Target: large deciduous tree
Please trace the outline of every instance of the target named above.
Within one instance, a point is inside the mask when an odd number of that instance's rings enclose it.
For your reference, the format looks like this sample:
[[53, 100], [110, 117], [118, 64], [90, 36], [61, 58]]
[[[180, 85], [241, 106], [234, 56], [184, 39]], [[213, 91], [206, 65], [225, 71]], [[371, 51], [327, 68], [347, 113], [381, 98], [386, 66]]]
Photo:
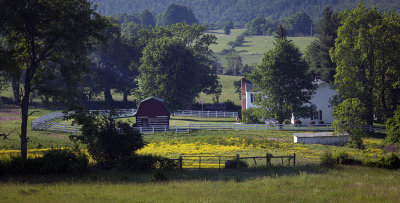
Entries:
[[306, 105], [310, 100], [315, 88], [312, 82], [312, 77], [307, 72], [308, 67], [306, 62], [305, 62], [299, 49], [290, 41], [284, 38], [277, 40], [274, 48], [266, 52], [260, 64], [252, 74], [250, 74], [250, 79], [258, 88], [261, 93], [257, 95], [256, 104], [260, 106], [264, 118], [273, 118], [281, 123], [286, 119], [290, 119], [292, 115], [296, 118], [309, 116], [312, 107]]
[[[23, 159], [27, 159], [27, 144], [28, 140], [27, 133], [29, 101], [32, 92], [38, 85], [35, 81], [40, 74], [49, 68], [59, 69], [59, 72], [79, 75], [82, 69], [82, 64], [75, 64], [82, 62], [81, 58], [86, 55], [86, 50], [91, 46], [90, 42], [91, 38], [100, 38], [100, 32], [107, 24], [103, 18], [94, 11], [93, 5], [86, 0], [0, 0], [0, 14], [1, 32], [6, 38], [8, 43], [12, 45], [15, 59], [22, 68], [23, 80], [23, 94], [21, 104], [21, 117], [22, 119], [20, 137], [21, 141], [21, 155]], [[49, 62], [57, 65], [46, 66], [42, 65]], [[47, 74], [53, 74], [50, 70]]]
[[178, 24], [167, 28], [157, 27], [151, 31], [141, 32], [141, 41], [146, 41], [146, 46], [143, 51], [143, 55], [141, 59], [141, 64], [139, 68], [139, 75], [138, 80], [139, 88], [137, 92], [140, 98], [155, 96], [163, 98], [166, 102], [171, 110], [176, 110], [184, 107], [186, 103], [190, 103], [201, 92], [208, 94], [219, 94], [220, 86], [217, 80], [217, 75], [212, 71], [213, 57], [212, 52], [209, 48], [210, 44], [215, 43], [215, 36], [204, 34], [205, 26], [199, 25], [192, 25]]
[[334, 49], [330, 50], [332, 59], [337, 65], [334, 84], [343, 100], [349, 98], [358, 98], [365, 106], [367, 110], [366, 116], [367, 124], [372, 125], [375, 117], [384, 120], [392, 115], [400, 101], [400, 88], [399, 84], [400, 76], [400, 16], [396, 13], [392, 12], [382, 13], [375, 8], [369, 9], [360, 3], [357, 8], [352, 10], [343, 12], [339, 17], [342, 25], [338, 30], [338, 35]]

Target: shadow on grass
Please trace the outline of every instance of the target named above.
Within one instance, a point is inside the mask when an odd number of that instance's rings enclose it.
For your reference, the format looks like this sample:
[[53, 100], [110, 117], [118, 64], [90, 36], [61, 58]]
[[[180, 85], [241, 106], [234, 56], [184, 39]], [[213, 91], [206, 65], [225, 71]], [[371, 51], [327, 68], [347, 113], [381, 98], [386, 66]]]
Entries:
[[[288, 166], [283, 166], [261, 167], [238, 170], [224, 169], [220, 170], [216, 169], [204, 169], [200, 170], [196, 169], [172, 170], [163, 172], [165, 175], [168, 181], [190, 181], [194, 180], [209, 181], [235, 181], [240, 182], [257, 178], [270, 177], [277, 177], [307, 174], [322, 174], [329, 171], [315, 164], [309, 164], [311, 165], [298, 166], [294, 167]], [[73, 174], [47, 175], [0, 176], [0, 184], [12, 183], [23, 184], [44, 184], [67, 183], [79, 183], [83, 184], [98, 183], [148, 183], [152, 182], [152, 172], [131, 172], [113, 171], [94, 171], [85, 173]]]

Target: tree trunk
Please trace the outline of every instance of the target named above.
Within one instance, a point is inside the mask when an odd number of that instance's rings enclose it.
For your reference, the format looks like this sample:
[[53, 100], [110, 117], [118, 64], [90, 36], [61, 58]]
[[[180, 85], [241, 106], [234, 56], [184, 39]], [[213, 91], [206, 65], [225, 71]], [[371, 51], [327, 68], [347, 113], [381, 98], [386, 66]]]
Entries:
[[24, 160], [28, 159], [27, 158], [27, 144], [28, 140], [27, 135], [28, 120], [29, 102], [31, 91], [31, 81], [35, 72], [36, 72], [37, 68], [40, 64], [33, 62], [27, 69], [25, 74], [24, 88], [24, 92], [21, 104], [21, 121], [22, 119], [21, 128], [20, 138], [21, 146], [21, 158]]
[[128, 102], [128, 91], [126, 90], [124, 91], [123, 92], [123, 102], [126, 103]]
[[12, 85], [14, 100], [15, 104], [19, 104], [21, 103], [20, 96], [20, 84], [19, 79], [13, 78], [12, 79]]
[[114, 103], [113, 102], [111, 91], [112, 90], [108, 87], [106, 87], [104, 91], [104, 93], [105, 103], [110, 104]]

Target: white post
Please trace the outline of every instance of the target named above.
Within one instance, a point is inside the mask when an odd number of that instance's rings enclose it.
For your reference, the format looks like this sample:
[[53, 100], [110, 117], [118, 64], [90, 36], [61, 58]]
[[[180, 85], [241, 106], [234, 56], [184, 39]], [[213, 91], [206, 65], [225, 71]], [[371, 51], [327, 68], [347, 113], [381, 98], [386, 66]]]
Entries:
[[176, 125], [176, 132], [178, 132], [178, 127]]
[[155, 132], [155, 126], [152, 126], [153, 135]]
[[258, 130], [258, 124], [256, 122], [256, 130]]
[[167, 132], [167, 126], [164, 126], [164, 132]]

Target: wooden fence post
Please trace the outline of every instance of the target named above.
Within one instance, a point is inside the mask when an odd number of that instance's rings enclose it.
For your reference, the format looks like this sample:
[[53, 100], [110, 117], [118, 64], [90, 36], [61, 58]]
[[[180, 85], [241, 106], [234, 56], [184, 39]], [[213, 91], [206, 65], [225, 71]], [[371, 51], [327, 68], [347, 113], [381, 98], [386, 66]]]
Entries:
[[266, 165], [268, 168], [269, 164], [268, 157], [268, 153], [266, 153]]
[[237, 170], [240, 170], [240, 158], [238, 153], [236, 156], [236, 164]]
[[201, 168], [201, 155], [199, 158], [199, 171]]
[[182, 171], [183, 165], [183, 159], [181, 155], [179, 158], [180, 171], [181, 169]]
[[293, 162], [293, 166], [297, 165], [296, 164], [296, 153], [294, 153]]

